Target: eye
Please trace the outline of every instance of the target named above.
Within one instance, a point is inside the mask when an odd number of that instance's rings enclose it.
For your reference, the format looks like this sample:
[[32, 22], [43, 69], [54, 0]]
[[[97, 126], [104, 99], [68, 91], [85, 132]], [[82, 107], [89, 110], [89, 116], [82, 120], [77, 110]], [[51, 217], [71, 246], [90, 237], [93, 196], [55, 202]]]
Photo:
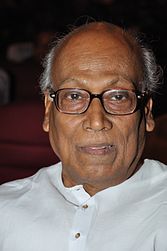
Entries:
[[109, 99], [112, 101], [124, 101], [128, 99], [129, 97], [128, 92], [118, 91], [110, 93], [110, 95]]
[[82, 99], [83, 97], [82, 93], [76, 92], [67, 92], [64, 96], [65, 99], [70, 99], [68, 100], [76, 101]]
[[113, 95], [111, 98], [112, 100], [116, 100], [119, 101], [123, 100], [127, 98], [128, 97], [122, 94], [115, 94], [117, 95]]
[[70, 99], [75, 100], [81, 99], [83, 97], [79, 94], [77, 93], [74, 93], [70, 94]]

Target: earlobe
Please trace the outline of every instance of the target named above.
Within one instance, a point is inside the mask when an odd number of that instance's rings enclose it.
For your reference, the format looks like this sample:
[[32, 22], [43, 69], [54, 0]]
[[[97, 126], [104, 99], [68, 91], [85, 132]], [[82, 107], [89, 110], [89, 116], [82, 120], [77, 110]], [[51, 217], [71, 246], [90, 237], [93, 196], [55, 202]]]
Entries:
[[51, 101], [49, 96], [48, 93], [45, 93], [45, 112], [43, 124], [43, 129], [45, 132], [49, 132], [49, 119], [50, 109], [52, 101]]
[[154, 128], [155, 127], [155, 123], [152, 112], [153, 102], [152, 98], [150, 98], [147, 103], [147, 104], [145, 108], [145, 114], [146, 126], [146, 130], [147, 132], [151, 132]]

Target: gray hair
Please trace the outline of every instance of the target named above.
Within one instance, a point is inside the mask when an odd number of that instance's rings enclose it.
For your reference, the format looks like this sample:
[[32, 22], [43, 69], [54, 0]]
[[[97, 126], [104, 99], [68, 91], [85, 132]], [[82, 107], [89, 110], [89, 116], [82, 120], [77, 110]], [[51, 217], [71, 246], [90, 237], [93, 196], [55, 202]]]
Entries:
[[156, 59], [152, 50], [142, 45], [139, 46], [141, 46], [141, 50], [143, 62], [144, 80], [143, 79], [142, 89], [143, 89], [149, 92], [151, 95], [157, 92], [160, 87], [162, 83], [163, 71], [161, 67], [161, 66], [156, 63]]
[[40, 83], [40, 87], [43, 94], [48, 90], [52, 88], [51, 71], [52, 66], [56, 48], [56, 45], [55, 48], [54, 46], [46, 56], [43, 63], [44, 70], [41, 76]]
[[[153, 51], [149, 48], [143, 44], [142, 40], [131, 33], [131, 35], [137, 43], [138, 44], [140, 49], [141, 49], [141, 56], [143, 63], [143, 68], [144, 78], [142, 82], [138, 88], [143, 91], [146, 91], [151, 95], [157, 92], [160, 86], [161, 86], [163, 73], [162, 69], [156, 62], [156, 60]], [[72, 35], [75, 31], [80, 29], [81, 28], [78, 28], [74, 29], [68, 34], [62, 37], [57, 39], [54, 44], [54, 45], [50, 51], [45, 57], [43, 67], [44, 65], [44, 71], [41, 77], [40, 81], [40, 85], [42, 93], [44, 93], [48, 90], [52, 88], [51, 71], [55, 56], [56, 53], [60, 48], [64, 41], [66, 41], [68, 37]]]

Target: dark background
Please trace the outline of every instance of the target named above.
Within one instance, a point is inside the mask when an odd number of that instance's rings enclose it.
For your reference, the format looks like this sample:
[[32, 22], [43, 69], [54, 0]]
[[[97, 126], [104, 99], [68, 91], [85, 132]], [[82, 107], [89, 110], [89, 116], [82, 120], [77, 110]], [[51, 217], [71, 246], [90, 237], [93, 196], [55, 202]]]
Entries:
[[[163, 87], [159, 89], [159, 92], [156, 96], [156, 105], [154, 109], [155, 116], [167, 112], [167, 103], [166, 99], [167, 95], [166, 72], [167, 50], [167, 0], [141, 0], [137, 1], [133, 0], [56, 0], [48, 0], [44, 1], [36, 0], [0, 0], [0, 66], [7, 71], [11, 80], [11, 101], [16, 101], [22, 98], [32, 99], [37, 97], [37, 95], [30, 94], [26, 96], [19, 85], [25, 85], [26, 90], [26, 79], [31, 73], [31, 67], [33, 76], [33, 68], [37, 71], [35, 79], [36, 89], [39, 81], [39, 76], [42, 71], [41, 65], [33, 64], [35, 62], [27, 62], [28, 66], [25, 64], [24, 68], [29, 67], [29, 71], [25, 72], [21, 65], [11, 63], [6, 57], [7, 49], [12, 43], [30, 41], [34, 42], [36, 38], [36, 35], [42, 31], [56, 33], [66, 33], [70, 26], [82, 24], [88, 19], [103, 20], [112, 22], [119, 25], [136, 30], [142, 33], [146, 34], [145, 40], [146, 39], [155, 53], [157, 58], [157, 62], [161, 65], [164, 71], [164, 83]], [[18, 83], [20, 78], [21, 84]]]

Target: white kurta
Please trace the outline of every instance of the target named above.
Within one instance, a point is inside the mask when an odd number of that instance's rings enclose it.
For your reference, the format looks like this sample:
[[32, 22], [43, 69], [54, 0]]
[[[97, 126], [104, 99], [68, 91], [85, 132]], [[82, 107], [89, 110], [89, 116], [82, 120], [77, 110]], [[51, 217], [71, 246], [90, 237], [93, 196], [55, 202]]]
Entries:
[[61, 163], [40, 170], [34, 176], [20, 180], [7, 183], [0, 187], [0, 251], [167, 251], [167, 166], [156, 161], [146, 160], [139, 171], [129, 179], [118, 185], [104, 190], [91, 197], [85, 191], [81, 185], [70, 188], [65, 188], [62, 182], [61, 175]]

